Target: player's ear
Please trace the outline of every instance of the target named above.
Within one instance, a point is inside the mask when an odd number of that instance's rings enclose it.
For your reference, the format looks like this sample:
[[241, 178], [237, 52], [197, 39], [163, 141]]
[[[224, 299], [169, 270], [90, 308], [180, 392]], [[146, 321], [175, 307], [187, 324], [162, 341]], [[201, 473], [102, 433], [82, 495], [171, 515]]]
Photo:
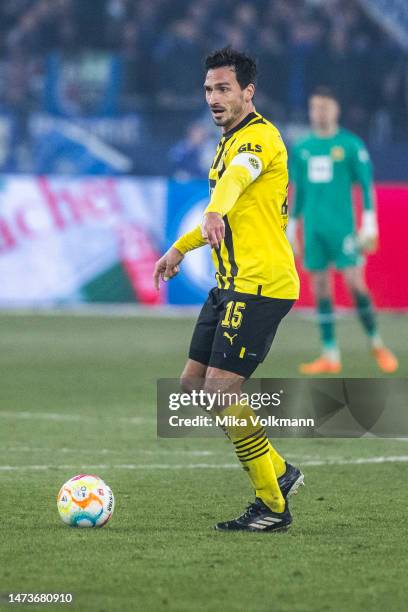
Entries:
[[338, 102], [336, 100], [336, 119], [340, 119], [339, 118], [341, 114], [341, 108]]
[[255, 85], [252, 83], [250, 83], [245, 89], [245, 101], [247, 102], [251, 101], [254, 96], [255, 92]]

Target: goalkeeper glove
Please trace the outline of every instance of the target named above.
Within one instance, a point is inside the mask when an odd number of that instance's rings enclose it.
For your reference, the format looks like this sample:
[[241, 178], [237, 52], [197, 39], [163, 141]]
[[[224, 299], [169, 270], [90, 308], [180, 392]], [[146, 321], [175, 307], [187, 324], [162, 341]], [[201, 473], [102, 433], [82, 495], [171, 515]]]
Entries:
[[286, 230], [286, 235], [289, 242], [292, 248], [295, 257], [299, 257], [301, 254], [301, 249], [300, 242], [298, 238], [298, 230], [299, 224], [298, 219], [290, 218]]
[[358, 234], [358, 241], [361, 249], [368, 253], [373, 253], [377, 250], [378, 244], [378, 231], [377, 220], [375, 211], [371, 210], [364, 210], [363, 212], [361, 228]]

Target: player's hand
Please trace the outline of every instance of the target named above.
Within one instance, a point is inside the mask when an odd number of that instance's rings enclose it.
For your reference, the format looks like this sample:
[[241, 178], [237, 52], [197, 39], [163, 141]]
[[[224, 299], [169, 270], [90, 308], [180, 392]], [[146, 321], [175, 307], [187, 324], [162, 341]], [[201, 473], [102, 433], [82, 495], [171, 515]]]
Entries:
[[378, 235], [376, 234], [370, 235], [366, 235], [365, 236], [363, 232], [359, 232], [358, 239], [358, 243], [361, 250], [365, 253], [371, 254], [375, 253], [378, 249]]
[[184, 255], [174, 247], [172, 247], [156, 262], [153, 277], [155, 289], [159, 291], [160, 283], [160, 278], [165, 282], [176, 276], [180, 270], [179, 263], [184, 259]]
[[295, 237], [292, 244], [291, 244], [295, 259], [296, 258], [302, 258], [303, 252], [302, 248], [302, 244], [298, 237]]
[[207, 241], [210, 246], [217, 249], [220, 248], [222, 240], [224, 240], [225, 234], [225, 225], [221, 215], [217, 213], [210, 212], [206, 214], [205, 213], [202, 225], [202, 235]]
[[376, 216], [375, 212], [371, 210], [364, 210], [362, 218], [362, 223], [361, 228], [358, 234], [358, 242], [361, 250], [367, 253], [373, 253], [377, 250], [378, 246], [378, 228]]
[[302, 249], [301, 242], [298, 236], [298, 220], [290, 218], [286, 231], [286, 235], [289, 242], [292, 248], [295, 258], [302, 257]]

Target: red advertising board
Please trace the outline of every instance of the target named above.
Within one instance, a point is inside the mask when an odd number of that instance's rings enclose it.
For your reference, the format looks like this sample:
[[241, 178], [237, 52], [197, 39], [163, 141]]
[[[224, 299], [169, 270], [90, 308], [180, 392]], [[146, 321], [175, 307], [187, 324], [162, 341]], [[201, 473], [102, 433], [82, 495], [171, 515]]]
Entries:
[[[368, 285], [373, 295], [375, 303], [378, 308], [393, 309], [408, 309], [408, 303], [408, 184], [376, 184], [379, 231], [379, 250], [374, 254], [367, 256], [366, 275]], [[303, 269], [301, 262], [297, 261], [298, 270], [301, 277], [301, 295], [297, 305], [301, 307], [312, 306], [314, 302], [311, 290], [309, 274]], [[337, 306], [351, 306], [352, 303], [340, 275], [334, 272], [334, 285], [336, 302]], [[357, 206], [360, 211], [360, 200], [359, 193], [356, 189]]]

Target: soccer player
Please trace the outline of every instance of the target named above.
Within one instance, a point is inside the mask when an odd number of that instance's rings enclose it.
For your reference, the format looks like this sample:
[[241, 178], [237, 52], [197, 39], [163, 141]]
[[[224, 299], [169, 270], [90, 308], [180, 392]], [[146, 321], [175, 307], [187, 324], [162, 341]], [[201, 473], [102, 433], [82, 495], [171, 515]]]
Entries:
[[[310, 96], [309, 111], [312, 133], [294, 146], [291, 162], [291, 180], [294, 187], [293, 212], [288, 227], [287, 234], [296, 254], [300, 252], [297, 234], [299, 220], [303, 217], [304, 231], [304, 265], [311, 273], [316, 302], [322, 349], [321, 356], [311, 362], [300, 365], [300, 372], [307, 375], [340, 373], [342, 367], [340, 351], [336, 340], [332, 292], [330, 281], [330, 266], [334, 264], [341, 273], [352, 295], [359, 319], [370, 343], [372, 353], [379, 367], [383, 372], [392, 373], [398, 368], [398, 360], [384, 344], [378, 330], [372, 300], [364, 278], [364, 251], [372, 252], [376, 249], [378, 231], [373, 191], [371, 165], [368, 153], [362, 141], [355, 135], [339, 127], [340, 107], [334, 94], [327, 87], [320, 87]], [[354, 183], [358, 183], [362, 189], [364, 207], [360, 232], [357, 234], [353, 209], [352, 188]]]
[[[222, 135], [209, 174], [210, 202], [205, 211], [202, 224], [178, 239], [156, 265], [154, 274], [155, 284], [159, 288], [159, 279], [170, 280], [179, 270], [179, 265], [187, 252], [209, 244], [216, 271], [217, 286], [211, 290], [198, 318], [191, 342], [188, 359], [181, 377], [183, 388], [192, 390], [197, 379], [202, 380], [202, 388], [209, 393], [238, 390], [245, 379], [249, 378], [268, 353], [281, 320], [288, 313], [298, 296], [299, 284], [292, 250], [285, 234], [287, 222], [287, 153], [278, 130], [255, 110], [253, 101], [256, 78], [256, 65], [253, 58], [225, 47], [206, 58], [205, 96], [215, 124], [221, 127]], [[303, 474], [284, 460], [269, 442], [264, 429], [251, 425], [250, 418], [254, 414], [250, 406], [230, 405], [221, 410], [221, 416], [235, 416], [245, 421], [245, 427], [227, 428], [227, 433], [234, 444], [236, 453], [249, 477], [255, 492], [255, 500], [239, 518], [216, 524], [218, 530], [272, 531], [288, 528], [292, 521], [286, 498], [303, 483]]]

